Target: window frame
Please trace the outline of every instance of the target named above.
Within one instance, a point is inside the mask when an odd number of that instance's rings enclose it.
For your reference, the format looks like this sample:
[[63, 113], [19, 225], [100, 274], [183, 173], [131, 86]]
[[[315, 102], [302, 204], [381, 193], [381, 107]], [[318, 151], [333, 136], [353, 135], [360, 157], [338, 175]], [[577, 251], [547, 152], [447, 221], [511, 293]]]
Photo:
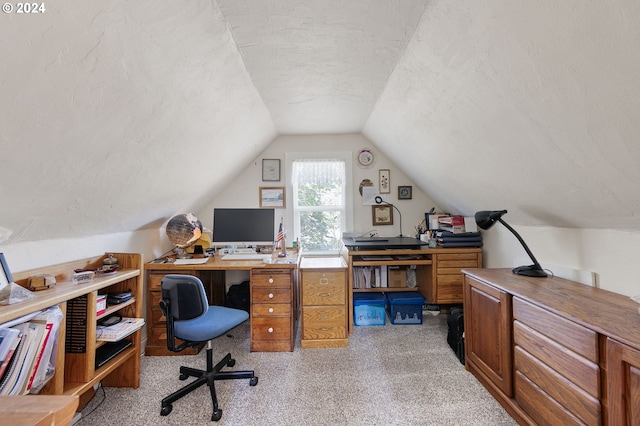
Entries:
[[[345, 167], [345, 185], [343, 197], [344, 207], [344, 217], [341, 232], [347, 231], [353, 228], [353, 187], [352, 152], [348, 151], [330, 151], [328, 152], [291, 152], [285, 153], [285, 165], [288, 178], [286, 183], [287, 191], [291, 194], [289, 204], [292, 208], [286, 213], [290, 214], [290, 224], [292, 224], [293, 234], [290, 238], [295, 238], [300, 235], [299, 209], [297, 211], [297, 194], [294, 192], [292, 180], [293, 174], [293, 162], [297, 160], [337, 160], [344, 161]], [[341, 250], [313, 251], [307, 251], [302, 247], [305, 254], [324, 255], [332, 255], [339, 254]]]

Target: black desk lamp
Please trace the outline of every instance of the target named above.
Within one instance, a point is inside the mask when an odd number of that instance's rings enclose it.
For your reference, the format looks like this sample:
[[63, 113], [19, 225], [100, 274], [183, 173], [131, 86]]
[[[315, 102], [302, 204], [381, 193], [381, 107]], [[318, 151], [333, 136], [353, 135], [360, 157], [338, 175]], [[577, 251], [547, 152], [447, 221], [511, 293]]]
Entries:
[[480, 229], [487, 230], [493, 226], [497, 222], [502, 223], [507, 229], [513, 233], [522, 245], [533, 262], [533, 265], [516, 267], [511, 271], [515, 274], [533, 277], [547, 277], [548, 275], [542, 268], [522, 238], [514, 229], [501, 219], [502, 216], [507, 213], [507, 210], [503, 210], [499, 211], [479, 211], [475, 213], [475, 220]]
[[392, 207], [398, 212], [399, 218], [400, 233], [399, 237], [403, 237], [402, 228], [402, 216], [400, 210], [394, 205], [390, 203], [383, 200], [381, 196], [376, 196], [374, 201], [378, 204], [384, 204], [388, 205]]

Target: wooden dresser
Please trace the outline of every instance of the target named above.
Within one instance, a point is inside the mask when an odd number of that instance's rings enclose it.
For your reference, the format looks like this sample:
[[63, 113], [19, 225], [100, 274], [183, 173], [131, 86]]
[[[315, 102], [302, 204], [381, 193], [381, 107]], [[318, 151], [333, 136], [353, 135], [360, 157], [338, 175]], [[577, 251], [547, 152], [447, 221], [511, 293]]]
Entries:
[[303, 257], [299, 264], [301, 288], [301, 301], [302, 321], [301, 348], [311, 348], [344, 347], [348, 346], [347, 300], [347, 287], [346, 264], [342, 258]]
[[465, 271], [464, 300], [465, 346], [466, 366], [520, 424], [539, 424], [640, 425], [640, 321], [639, 304], [625, 296], [560, 278], [534, 278], [515, 275], [508, 269], [474, 269]]

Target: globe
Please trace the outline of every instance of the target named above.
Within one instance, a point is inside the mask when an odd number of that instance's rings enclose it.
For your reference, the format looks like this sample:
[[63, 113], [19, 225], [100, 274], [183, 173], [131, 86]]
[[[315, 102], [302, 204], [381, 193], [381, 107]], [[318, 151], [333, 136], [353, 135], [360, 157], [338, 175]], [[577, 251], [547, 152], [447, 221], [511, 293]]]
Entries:
[[166, 233], [171, 243], [177, 247], [183, 249], [189, 247], [199, 240], [202, 234], [203, 227], [199, 219], [194, 215], [190, 213], [173, 216], [169, 221], [166, 227]]

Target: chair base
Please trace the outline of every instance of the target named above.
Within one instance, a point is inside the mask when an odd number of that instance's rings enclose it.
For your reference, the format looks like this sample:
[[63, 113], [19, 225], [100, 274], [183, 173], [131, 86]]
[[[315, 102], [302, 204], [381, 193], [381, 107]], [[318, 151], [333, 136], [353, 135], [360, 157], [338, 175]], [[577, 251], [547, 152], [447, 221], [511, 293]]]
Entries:
[[213, 367], [212, 349], [208, 347], [206, 351], [207, 365], [207, 370], [203, 370], [181, 366], [179, 380], [185, 380], [189, 377], [195, 377], [197, 379], [162, 399], [160, 415], [165, 416], [171, 413], [172, 409], [172, 403], [205, 384], [209, 387], [213, 406], [212, 421], [219, 421], [222, 415], [222, 410], [219, 408], [215, 388], [215, 381], [220, 380], [243, 379], [250, 379], [249, 385], [254, 386], [258, 384], [258, 379], [253, 370], [237, 371], [220, 371], [225, 367], [234, 367], [235, 361], [229, 353]]

